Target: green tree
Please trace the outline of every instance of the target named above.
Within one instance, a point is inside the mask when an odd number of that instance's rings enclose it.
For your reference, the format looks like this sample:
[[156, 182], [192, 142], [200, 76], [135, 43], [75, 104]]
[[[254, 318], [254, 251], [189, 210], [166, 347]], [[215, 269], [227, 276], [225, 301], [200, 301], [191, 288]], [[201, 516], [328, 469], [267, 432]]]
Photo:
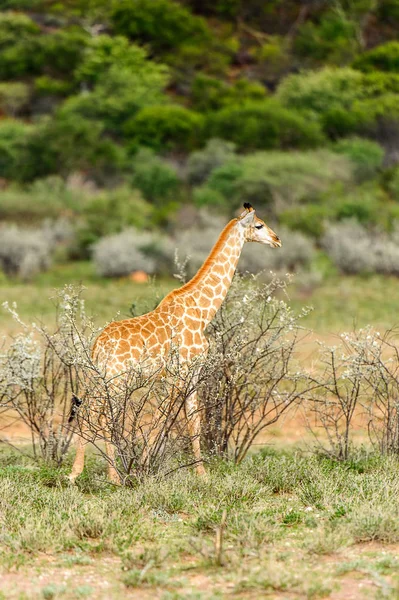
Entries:
[[266, 149], [309, 148], [322, 144], [325, 139], [317, 122], [307, 119], [297, 112], [283, 107], [276, 100], [272, 99], [263, 102], [249, 103], [242, 106], [232, 106], [209, 115], [206, 131], [208, 137], [217, 137], [234, 142], [239, 150]]
[[157, 151], [170, 150], [187, 151], [199, 146], [202, 142], [204, 119], [200, 114], [178, 105], [158, 105], [144, 108], [126, 123], [124, 130], [126, 139], [130, 140], [133, 146], [146, 146]]
[[386, 71], [394, 73], [398, 73], [399, 67], [399, 42], [395, 41], [391, 41], [362, 54], [361, 56], [357, 57], [353, 64], [354, 68], [358, 69], [365, 72], [372, 72], [376, 70]]
[[71, 113], [71, 118], [76, 115], [86, 119], [100, 120], [109, 132], [120, 134], [126, 120], [143, 108], [164, 101], [163, 91], [168, 81], [168, 72], [166, 67], [148, 59], [145, 51], [137, 46], [129, 44], [127, 39], [120, 36], [113, 38], [104, 34], [94, 39], [86, 50], [84, 58], [76, 72], [77, 81], [82, 85], [88, 86], [89, 90], [85, 93], [70, 97], [63, 106], [63, 111]]
[[21, 175], [25, 169], [28, 153], [27, 147], [29, 138], [34, 130], [33, 126], [24, 123], [20, 121], [8, 119], [10, 120], [0, 120], [0, 177], [8, 179], [20, 179]]
[[169, 51], [180, 46], [186, 42], [191, 42], [195, 40], [200, 43], [209, 38], [210, 34], [205, 20], [192, 14], [189, 10], [180, 4], [171, 0], [120, 0], [114, 2], [111, 14], [111, 22], [116, 33], [121, 34], [144, 44], [150, 44], [154, 51], [159, 52]]
[[0, 14], [0, 79], [12, 79], [31, 74], [39, 73], [43, 60], [41, 44], [40, 28], [26, 15], [17, 13], [8, 12]]

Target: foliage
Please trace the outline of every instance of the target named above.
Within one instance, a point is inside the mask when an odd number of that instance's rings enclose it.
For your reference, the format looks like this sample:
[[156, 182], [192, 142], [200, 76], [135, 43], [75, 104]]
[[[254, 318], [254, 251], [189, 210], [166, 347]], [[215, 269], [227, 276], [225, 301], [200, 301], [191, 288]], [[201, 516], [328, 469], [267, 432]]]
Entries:
[[[98, 181], [105, 182], [114, 175], [125, 167], [126, 156], [123, 148], [104, 136], [104, 124], [101, 120], [90, 121], [82, 116], [71, 112], [65, 105], [55, 113], [54, 119], [44, 119], [33, 131], [27, 143], [28, 149], [28, 159], [18, 179], [30, 181], [35, 178], [59, 173], [65, 176], [72, 172], [81, 170], [91, 172], [94, 178], [98, 177]], [[75, 152], [78, 147], [80, 152]]]
[[34, 130], [33, 126], [29, 125], [17, 120], [5, 119], [0, 121], [0, 176], [7, 179], [20, 179], [21, 175], [24, 171], [28, 152], [27, 149], [27, 141]]
[[132, 181], [132, 186], [140, 190], [146, 200], [159, 207], [164, 207], [166, 203], [171, 202], [176, 195], [181, 183], [176, 170], [173, 166], [154, 154], [151, 150], [142, 147], [133, 158], [132, 165], [133, 174]]
[[358, 42], [355, 25], [347, 16], [343, 10], [333, 10], [330, 12], [326, 12], [321, 18], [319, 23], [308, 22], [301, 26], [295, 41], [295, 49], [298, 54], [309, 59], [313, 62], [326, 61], [332, 64], [344, 64], [353, 57], [358, 49]]
[[26, 15], [10, 12], [4, 12], [0, 14], [0, 55], [0, 78], [4, 80], [17, 78], [32, 73], [39, 73], [42, 60], [39, 37], [40, 33], [40, 29], [33, 20]]
[[115, 4], [111, 12], [111, 22], [116, 33], [124, 35], [143, 44], [149, 43], [155, 52], [160, 52], [173, 49], [188, 41], [200, 42], [210, 36], [206, 23], [202, 18], [194, 16], [184, 6], [171, 0], [124, 0]]
[[30, 95], [30, 91], [27, 85], [19, 82], [14, 82], [12, 83], [0, 83], [0, 111], [10, 117], [14, 117], [26, 107], [28, 103]]
[[119, 233], [103, 237], [97, 243], [93, 245], [93, 258], [96, 269], [100, 275], [108, 277], [117, 277], [129, 275], [131, 273], [139, 270], [148, 273], [153, 273], [155, 269], [155, 264], [154, 260], [145, 254], [145, 249], [153, 244], [153, 239], [151, 235], [134, 229], [128, 229]]
[[233, 105], [239, 105], [264, 100], [267, 94], [266, 88], [259, 83], [250, 81], [244, 78], [238, 79], [230, 86], [222, 80], [202, 74], [198, 74], [195, 78], [192, 84], [191, 93], [191, 98], [195, 109], [199, 111], [211, 111], [216, 110]]
[[366, 52], [361, 55], [354, 61], [353, 66], [363, 72], [384, 71], [392, 72], [397, 74], [399, 66], [399, 42], [395, 41], [391, 41]]
[[373, 178], [382, 166], [384, 157], [384, 151], [380, 145], [370, 140], [355, 137], [343, 139], [335, 143], [332, 148], [334, 152], [348, 156], [354, 165], [355, 173], [355, 177], [358, 182]]
[[3, 225], [1, 229], [0, 244], [0, 266], [3, 272], [10, 276], [17, 276], [24, 280], [29, 280], [39, 272], [48, 268], [51, 261], [51, 241], [45, 238], [42, 230], [31, 230], [18, 228], [17, 226], [7, 226]]
[[270, 284], [255, 284], [249, 287], [244, 278], [237, 277], [216, 316], [208, 328], [211, 344], [209, 360], [214, 368], [199, 390], [204, 405], [205, 441], [209, 452], [215, 455], [230, 457], [237, 463], [241, 462], [260, 433], [278, 419], [288, 407], [299, 400], [306, 384], [302, 379], [302, 373], [295, 368], [294, 352], [300, 333], [300, 322], [306, 311], [294, 314], [286, 303], [273, 298], [276, 291], [285, 288], [285, 282], [275, 280]]
[[2, 199], [0, 209], [0, 216], [3, 220], [24, 222], [41, 221], [47, 218], [55, 218], [64, 216], [67, 214], [75, 213], [84, 207], [86, 200], [85, 196], [82, 190], [77, 191], [68, 186], [64, 180], [57, 176], [49, 176], [51, 177], [36, 180], [30, 184], [23, 187], [15, 185], [9, 187], [2, 192]]
[[279, 86], [276, 94], [279, 101], [286, 107], [306, 111], [311, 111], [321, 115], [337, 108], [350, 109], [355, 101], [363, 97], [363, 75], [350, 67], [340, 69], [331, 67], [326, 67], [318, 71], [304, 71], [303, 73], [288, 75]]
[[147, 54], [144, 50], [134, 45], [130, 45], [127, 39], [122, 37], [111, 38], [106, 35], [102, 35], [92, 41], [77, 72], [77, 78], [81, 85], [88, 85], [92, 88], [82, 94], [70, 97], [63, 106], [62, 110], [63, 114], [70, 114], [71, 118], [83, 118], [97, 120], [101, 122], [102, 127], [121, 133], [125, 122], [140, 109], [159, 103], [164, 99], [163, 92], [168, 80], [168, 73], [166, 67], [148, 59]]
[[188, 151], [200, 145], [202, 139], [203, 121], [202, 115], [181, 106], [173, 105], [156, 105], [141, 109], [137, 114], [126, 122], [124, 129], [124, 136], [135, 146], [146, 146], [157, 151], [168, 150]]
[[194, 185], [202, 184], [209, 176], [213, 170], [222, 166], [227, 162], [233, 162], [235, 155], [235, 146], [233, 143], [218, 139], [210, 139], [203, 149], [191, 153], [187, 162], [187, 176], [190, 183]]
[[232, 106], [221, 110], [209, 116], [207, 127], [208, 137], [218, 137], [234, 142], [240, 150], [266, 149], [311, 148], [323, 144], [323, 135], [317, 123], [304, 118], [299, 114], [281, 106], [274, 100], [268, 100], [263, 102], [247, 103], [242, 106]]
[[139, 192], [126, 187], [119, 187], [111, 191], [92, 194], [84, 200], [84, 205], [81, 209], [82, 218], [77, 229], [77, 236], [78, 252], [80, 256], [88, 256], [90, 247], [102, 237], [120, 232], [125, 227], [130, 226], [140, 228], [146, 226], [152, 214], [152, 207], [144, 200]]
[[330, 225], [322, 240], [323, 245], [335, 265], [344, 273], [370, 273], [374, 272], [388, 274], [398, 274], [399, 246], [396, 232], [391, 237], [378, 232], [370, 233], [356, 222], [347, 221], [336, 225]]
[[238, 157], [213, 170], [205, 184], [206, 188], [215, 191], [225, 197], [226, 207], [233, 203], [238, 206], [242, 201], [247, 201], [258, 207], [266, 207], [274, 212], [279, 212], [291, 205], [303, 199], [309, 199], [326, 189], [338, 178], [342, 180], [350, 181], [351, 175], [351, 168], [349, 163], [345, 158], [324, 150], [317, 152], [293, 152], [289, 153], [277, 152], [259, 152], [242, 157]]
[[326, 223], [334, 216], [334, 210], [329, 205], [309, 204], [307, 205], [301, 205], [283, 210], [279, 215], [280, 222], [292, 230], [300, 231], [306, 235], [317, 239], [321, 237], [325, 231]]

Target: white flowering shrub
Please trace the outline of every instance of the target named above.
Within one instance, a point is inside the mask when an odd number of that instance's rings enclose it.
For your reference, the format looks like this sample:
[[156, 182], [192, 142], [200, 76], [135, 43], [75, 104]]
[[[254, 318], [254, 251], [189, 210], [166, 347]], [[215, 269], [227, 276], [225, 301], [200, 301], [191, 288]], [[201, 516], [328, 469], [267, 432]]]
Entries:
[[148, 249], [153, 243], [153, 238], [151, 234], [144, 232], [139, 232], [132, 228], [117, 234], [106, 236], [93, 245], [92, 252], [94, 262], [97, 272], [101, 275], [107, 277], [118, 277], [128, 275], [134, 271], [141, 270], [150, 274], [154, 273], [156, 264], [154, 259], [148, 255]]
[[322, 240], [322, 245], [336, 266], [344, 273], [352, 274], [361, 273], [377, 273], [399, 275], [399, 236], [397, 232], [390, 236], [380, 232], [370, 232], [355, 221], [347, 221], [329, 226]]
[[[312, 373], [308, 373], [310, 393], [306, 394], [306, 411], [308, 427], [313, 434], [318, 448], [324, 453], [338, 460], [348, 460], [354, 448], [354, 433], [362, 429], [366, 431], [373, 446], [382, 453], [399, 455], [399, 356], [394, 331], [388, 331], [382, 334], [370, 327], [358, 331], [341, 334], [335, 346], [320, 345], [319, 356]], [[324, 432], [324, 436], [319, 436], [320, 430]]]
[[33, 457], [43, 459], [50, 464], [61, 465], [72, 441], [73, 430], [68, 423], [73, 395], [78, 393], [90, 366], [90, 349], [96, 330], [85, 316], [84, 306], [78, 293], [69, 287], [59, 294], [59, 300], [56, 310], [56, 322], [53, 330], [34, 323], [30, 325], [25, 324], [20, 320], [15, 306], [8, 308], [10, 315], [20, 324], [22, 331], [10, 343], [5, 344], [0, 355], [0, 404], [3, 411], [13, 411], [25, 425], [29, 427], [31, 434]]
[[308, 312], [307, 308], [295, 314], [284, 301], [276, 299], [275, 292], [286, 289], [287, 281], [275, 279], [270, 283], [260, 283], [256, 277], [249, 278], [237, 275], [226, 299], [208, 328], [208, 335], [211, 343], [209, 356], [206, 363], [209, 374], [200, 392], [204, 408], [204, 441], [210, 454], [232, 458], [237, 463], [241, 462], [262, 431], [277, 421], [284, 412], [295, 403], [299, 403], [309, 383], [296, 362], [295, 355], [297, 344], [302, 334], [301, 320]]
[[51, 263], [51, 255], [53, 247], [53, 240], [43, 234], [43, 230], [39, 229], [28, 229], [19, 227], [15, 225], [4, 225], [0, 230], [0, 269], [8, 276], [17, 276], [25, 280], [29, 280], [39, 272], [47, 269]]

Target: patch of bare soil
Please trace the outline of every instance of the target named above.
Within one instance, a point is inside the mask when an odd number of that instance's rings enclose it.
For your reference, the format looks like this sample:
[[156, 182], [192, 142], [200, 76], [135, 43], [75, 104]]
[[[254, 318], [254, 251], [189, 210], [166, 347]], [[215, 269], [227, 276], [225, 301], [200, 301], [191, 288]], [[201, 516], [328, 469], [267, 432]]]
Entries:
[[[98, 600], [117, 600], [128, 599], [157, 600], [162, 598], [166, 591], [175, 592], [177, 597], [183, 599], [196, 593], [202, 598], [207, 598], [218, 592], [222, 598], [233, 598], [245, 600], [266, 598], [276, 600], [306, 599], [306, 595], [299, 592], [262, 590], [258, 589], [236, 592], [236, 583], [231, 573], [221, 569], [211, 569], [206, 572], [201, 572], [197, 569], [184, 570], [169, 579], [162, 585], [147, 585], [134, 588], [125, 586], [122, 581], [123, 574], [119, 558], [102, 555], [91, 557], [89, 564], [73, 564], [73, 557], [66, 555], [56, 557], [42, 555], [36, 557], [16, 571], [4, 572], [0, 575], [0, 589], [7, 600], [37, 600], [48, 597], [61, 598], [65, 600], [77, 598], [87, 598]], [[332, 600], [368, 600], [386, 592], [391, 583], [391, 576], [376, 576], [372, 566], [375, 561], [384, 558], [387, 554], [399, 558], [399, 545], [383, 545], [375, 542], [350, 547], [343, 552], [322, 558], [321, 563], [328, 579], [337, 571], [333, 578], [333, 590], [323, 597]], [[338, 568], [345, 563], [354, 565], [353, 569], [340, 575]], [[362, 559], [362, 567], [357, 567], [355, 562]]]

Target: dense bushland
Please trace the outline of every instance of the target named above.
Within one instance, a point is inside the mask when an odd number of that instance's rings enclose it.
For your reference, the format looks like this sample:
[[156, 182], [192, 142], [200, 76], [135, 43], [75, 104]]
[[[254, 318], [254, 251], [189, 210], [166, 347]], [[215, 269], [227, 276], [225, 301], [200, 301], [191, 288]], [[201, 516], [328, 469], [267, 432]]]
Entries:
[[[201, 218], [196, 211], [199, 207], [215, 215], [231, 216], [245, 200], [254, 204], [267, 219], [286, 226], [288, 244], [311, 245], [289, 231], [296, 230], [310, 238], [315, 249], [326, 251], [343, 272], [359, 270], [357, 266], [342, 267], [325, 237], [340, 221], [357, 220], [371, 237], [377, 230], [388, 247], [382, 253], [393, 255], [395, 222], [398, 217], [398, 177], [399, 77], [396, 72], [398, 50], [396, 1], [325, 3], [269, 2], [266, 6], [256, 0], [214, 3], [177, 0], [134, 0], [127, 2], [55, 2], [7, 0], [0, 13], [0, 137], [1, 219], [22, 227], [40, 228], [44, 217], [73, 222], [74, 240], [53, 252], [55, 260], [95, 257], [100, 274], [121, 275], [129, 269], [148, 268], [149, 272], [166, 270], [182, 229], [194, 231]], [[160, 227], [169, 239], [144, 263], [135, 249], [135, 259], [125, 259], [134, 243], [123, 231], [134, 227], [158, 238]], [[115, 267], [99, 266], [99, 252], [112, 238]], [[312, 251], [303, 251], [297, 263], [307, 268]], [[368, 265], [365, 271], [396, 272], [394, 268]], [[186, 235], [187, 251], [200, 255]], [[20, 271], [5, 267], [1, 267], [9, 276]], [[298, 267], [287, 259], [281, 268]], [[26, 266], [23, 277], [34, 276], [37, 266], [28, 274]], [[51, 263], [34, 258], [31, 265]], [[209, 247], [214, 240], [210, 226]], [[348, 254], [357, 255], [355, 246]]]

